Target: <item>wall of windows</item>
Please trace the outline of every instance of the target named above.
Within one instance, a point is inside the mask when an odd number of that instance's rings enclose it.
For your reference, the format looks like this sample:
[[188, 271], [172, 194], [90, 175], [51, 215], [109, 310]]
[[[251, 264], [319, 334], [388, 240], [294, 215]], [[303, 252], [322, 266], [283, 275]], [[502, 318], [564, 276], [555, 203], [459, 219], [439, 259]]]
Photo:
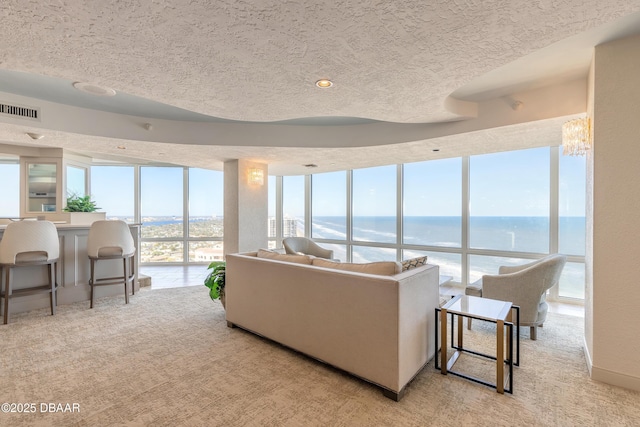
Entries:
[[91, 192], [92, 200], [96, 201], [100, 211], [107, 212], [107, 219], [119, 219], [129, 223], [136, 222], [135, 195], [136, 182], [135, 177], [135, 168], [132, 166], [91, 166]]
[[[222, 240], [224, 236], [223, 218], [224, 214], [223, 173], [218, 171], [190, 168], [188, 174], [188, 250], [189, 262], [196, 262], [221, 260], [223, 256], [223, 245]], [[209, 238], [219, 239], [213, 241]]]
[[[347, 175], [346, 171], [315, 174], [311, 184], [311, 234], [312, 238], [339, 241], [345, 241], [351, 225], [347, 223], [348, 216], [347, 211], [347, 188], [346, 181]], [[337, 259], [347, 259], [347, 247], [343, 244], [323, 244], [327, 249], [331, 249]]]
[[584, 299], [585, 267], [584, 263], [586, 230], [586, 192], [580, 190], [586, 187], [586, 163], [584, 157], [560, 156], [559, 160], [558, 215], [558, 252], [572, 256], [571, 262], [567, 263], [563, 271], [563, 280], [556, 291], [558, 297], [563, 297]]
[[305, 236], [305, 204], [305, 180], [304, 176], [288, 176], [282, 178], [282, 237], [297, 236]]
[[206, 263], [223, 258], [223, 172], [179, 167], [117, 166], [91, 166], [91, 194], [103, 211], [107, 212], [107, 217], [142, 223], [141, 232], [141, 263]]
[[403, 196], [402, 200], [403, 226], [403, 249], [401, 259], [407, 259], [427, 255], [431, 263], [440, 265], [440, 275], [451, 277], [454, 282], [462, 283], [462, 265], [460, 253], [440, 252], [409, 248], [413, 247], [428, 246], [435, 248], [462, 248], [462, 158], [445, 159], [405, 164], [402, 169], [403, 173]]
[[[427, 254], [431, 262], [440, 266], [440, 274], [463, 286], [478, 279], [484, 274], [496, 274], [500, 265], [518, 265], [557, 251], [569, 257], [558, 288], [551, 291], [550, 298], [584, 299], [585, 185], [585, 159], [581, 157], [563, 157], [556, 146], [533, 149], [338, 172], [282, 178], [282, 189], [271, 193], [273, 198], [282, 193], [284, 212], [291, 211], [294, 204], [296, 214], [283, 217], [297, 219], [296, 229], [302, 230], [324, 246], [334, 250], [335, 257], [348, 262], [363, 262], [383, 260], [401, 260]], [[278, 237], [270, 236], [273, 246], [281, 246]], [[306, 230], [304, 221], [311, 224]]]

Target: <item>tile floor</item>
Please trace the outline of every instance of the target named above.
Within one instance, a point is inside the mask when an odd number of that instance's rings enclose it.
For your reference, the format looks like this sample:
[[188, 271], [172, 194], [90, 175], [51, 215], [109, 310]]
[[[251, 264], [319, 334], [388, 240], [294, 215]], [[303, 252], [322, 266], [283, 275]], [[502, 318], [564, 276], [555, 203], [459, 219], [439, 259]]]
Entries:
[[151, 289], [171, 288], [189, 286], [203, 285], [204, 278], [208, 275], [207, 265], [190, 265], [188, 266], [142, 266], [138, 269], [140, 274], [151, 277]]
[[[189, 286], [198, 286], [203, 285], [204, 279], [208, 273], [207, 269], [207, 265], [191, 265], [187, 266], [141, 266], [139, 273], [151, 277], [151, 289], [171, 288]], [[549, 302], [549, 311], [551, 312], [576, 316], [584, 317], [584, 307], [580, 305], [553, 302]]]

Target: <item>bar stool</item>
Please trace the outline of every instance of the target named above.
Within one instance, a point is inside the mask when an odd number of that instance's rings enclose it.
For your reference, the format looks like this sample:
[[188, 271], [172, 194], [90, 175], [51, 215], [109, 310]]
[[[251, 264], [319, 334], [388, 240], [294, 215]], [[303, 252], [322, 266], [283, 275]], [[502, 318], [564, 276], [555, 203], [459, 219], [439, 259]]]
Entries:
[[[89, 232], [87, 244], [87, 249], [90, 262], [90, 277], [89, 284], [91, 287], [91, 302], [90, 309], [94, 307], [94, 290], [95, 286], [120, 284], [124, 284], [125, 302], [127, 305], [129, 301], [128, 283], [131, 283], [132, 292], [135, 296], [135, 288], [134, 284], [135, 270], [134, 264], [135, 246], [134, 241], [127, 223], [120, 220], [100, 220], [92, 223]], [[117, 276], [100, 278], [96, 278], [96, 273], [95, 269], [97, 261], [104, 260], [112, 260], [115, 259], [122, 259], [123, 263], [123, 272], [122, 276]]]
[[[51, 314], [54, 315], [57, 303], [56, 298], [57, 285], [56, 274], [60, 245], [57, 230], [54, 224], [48, 221], [35, 221], [27, 220], [9, 223], [0, 242], [0, 266], [2, 270], [2, 282], [4, 282], [4, 292], [0, 281], [0, 300], [4, 297], [4, 324], [9, 323], [9, 303], [12, 298], [41, 293], [50, 293]], [[48, 285], [34, 285], [13, 290], [12, 273], [14, 268], [38, 266], [48, 266]]]

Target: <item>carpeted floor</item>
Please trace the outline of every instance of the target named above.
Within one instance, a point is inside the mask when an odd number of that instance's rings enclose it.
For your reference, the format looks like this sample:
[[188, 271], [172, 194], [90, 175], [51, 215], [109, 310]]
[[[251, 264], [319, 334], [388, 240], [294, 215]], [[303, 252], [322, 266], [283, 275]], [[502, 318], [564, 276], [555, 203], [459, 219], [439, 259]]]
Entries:
[[[204, 286], [171, 289], [142, 290], [125, 306], [121, 297], [99, 299], [92, 311], [86, 303], [61, 306], [52, 318], [45, 309], [12, 316], [12, 324], [0, 327], [0, 403], [16, 403], [11, 409], [35, 408], [35, 413], [0, 413], [0, 426], [404, 426], [513, 426], [637, 426], [640, 422], [640, 394], [592, 381], [587, 374], [582, 347], [583, 319], [551, 314], [537, 341], [522, 340], [521, 367], [514, 370], [514, 395], [500, 395], [488, 387], [436, 371], [432, 361], [410, 385], [401, 403], [384, 398], [378, 388], [271, 342], [238, 329], [227, 328], [221, 303], [211, 301]], [[467, 343], [481, 346], [493, 341], [490, 328], [477, 321]], [[68, 409], [76, 412], [52, 412]]]

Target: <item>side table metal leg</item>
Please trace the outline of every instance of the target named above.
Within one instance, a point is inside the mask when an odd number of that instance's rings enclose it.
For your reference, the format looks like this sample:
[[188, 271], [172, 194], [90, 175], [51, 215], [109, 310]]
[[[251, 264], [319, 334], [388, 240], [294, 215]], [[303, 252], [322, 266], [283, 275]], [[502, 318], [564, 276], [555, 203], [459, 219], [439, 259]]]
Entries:
[[496, 389], [498, 393], [504, 394], [504, 321], [498, 319], [496, 326], [497, 345], [496, 356]]
[[509, 393], [513, 394], [513, 364], [514, 366], [513, 359], [513, 323], [508, 324], [509, 335], [508, 339], [509, 343], [508, 349], [509, 351]]
[[438, 353], [441, 349], [441, 344], [439, 338], [439, 332], [440, 324], [439, 326], [440, 316], [440, 312], [439, 308], [436, 308], [435, 311], [435, 320], [434, 318], [435, 332], [434, 336], [435, 342], [435, 353], [434, 360], [435, 370], [439, 369], [439, 365], [438, 361], [439, 355]]
[[458, 346], [457, 348], [461, 350], [464, 349], [463, 340], [463, 317], [458, 315], [457, 318], [458, 322], [457, 323], [458, 329], [457, 327], [458, 337]]
[[447, 373], [447, 348], [448, 346], [446, 341], [447, 337], [447, 309], [442, 309], [440, 313], [441, 333], [441, 341], [442, 339], [441, 348], [441, 373], [446, 376]]
[[518, 306], [513, 306], [514, 309], [515, 307], [516, 313], [516, 359], [515, 366], [520, 366], [520, 307]]

